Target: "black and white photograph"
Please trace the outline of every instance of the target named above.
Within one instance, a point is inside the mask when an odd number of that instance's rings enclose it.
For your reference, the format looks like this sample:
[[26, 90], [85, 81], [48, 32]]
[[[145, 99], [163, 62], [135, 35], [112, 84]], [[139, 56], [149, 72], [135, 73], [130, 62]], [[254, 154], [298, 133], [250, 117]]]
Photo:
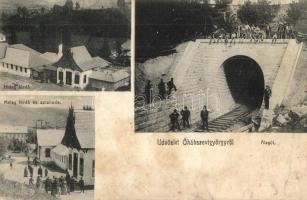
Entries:
[[137, 0], [136, 4], [135, 29], [136, 40], [135, 49], [135, 132], [198, 132], [202, 133], [215, 132], [307, 132], [307, 127], [307, 67], [306, 41], [307, 37], [307, 1], [278, 0], [252, 0], [248, 1], [238, 0]]
[[39, 1], [33, 0], [0, 0], [0, 90], [9, 91], [21, 90], [30, 91], [130, 91], [130, 84], [131, 70], [130, 66], [131, 48], [131, 0], [43, 0]]
[[18, 199], [29, 199], [40, 200], [44, 199], [83, 200], [94, 200], [95, 172], [95, 106], [93, 97], [83, 96], [0, 96], [0, 110], [2, 114], [0, 118], [0, 193], [1, 199], [9, 200]]

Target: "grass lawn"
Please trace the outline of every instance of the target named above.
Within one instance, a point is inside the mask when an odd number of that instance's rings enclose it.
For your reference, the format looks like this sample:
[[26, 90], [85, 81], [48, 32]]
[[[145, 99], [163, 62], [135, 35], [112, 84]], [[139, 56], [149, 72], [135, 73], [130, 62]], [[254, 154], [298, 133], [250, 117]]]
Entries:
[[4, 179], [3, 174], [0, 174], [0, 196], [6, 198], [12, 199], [29, 200], [42, 200], [42, 199], [46, 200], [50, 200], [55, 199], [50, 195], [49, 195], [42, 191], [37, 191], [30, 187], [24, 184], [11, 181]]

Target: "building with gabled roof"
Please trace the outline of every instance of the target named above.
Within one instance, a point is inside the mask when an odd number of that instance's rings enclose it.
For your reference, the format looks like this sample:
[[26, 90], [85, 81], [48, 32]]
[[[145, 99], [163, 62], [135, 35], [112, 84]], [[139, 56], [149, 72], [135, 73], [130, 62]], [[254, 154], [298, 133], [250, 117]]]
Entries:
[[57, 67], [57, 84], [67, 85], [73, 87], [85, 88], [89, 82], [89, 77], [92, 73], [94, 69], [98, 69], [104, 68], [110, 65], [109, 62], [99, 57], [92, 57], [85, 46], [81, 46], [77, 47], [73, 47], [65, 50], [64, 49], [63, 56], [59, 59], [60, 60], [53, 65]]
[[37, 156], [41, 161], [46, 162], [51, 161], [51, 150], [58, 145], [61, 141], [64, 135], [65, 129], [37, 129]]
[[17, 75], [23, 76], [26, 77], [32, 77], [33, 75], [33, 70], [37, 67], [50, 64], [52, 63], [48, 60], [43, 58], [39, 52], [33, 49], [22, 44], [6, 45], [5, 44], [0, 46], [0, 53], [4, 55], [3, 56], [0, 60], [0, 70], [3, 71]]
[[95, 169], [95, 115], [93, 110], [78, 110], [76, 111], [71, 107], [68, 114], [66, 127], [64, 135], [61, 141], [56, 147], [51, 150], [51, 159], [56, 165], [62, 169], [67, 171], [71, 176], [77, 179], [83, 178], [86, 185], [94, 185]]
[[130, 77], [129, 73], [127, 73], [125, 69], [115, 70], [107, 69], [99, 71], [95, 71], [91, 74], [89, 78], [90, 78], [89, 84], [91, 88], [94, 88], [98, 90], [103, 90], [112, 91], [122, 87], [128, 86], [130, 82]]

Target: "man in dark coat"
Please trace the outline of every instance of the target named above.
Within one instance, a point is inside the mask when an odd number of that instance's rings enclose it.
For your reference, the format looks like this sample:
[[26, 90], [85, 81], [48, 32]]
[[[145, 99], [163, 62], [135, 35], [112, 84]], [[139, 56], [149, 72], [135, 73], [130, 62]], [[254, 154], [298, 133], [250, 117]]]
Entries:
[[45, 177], [49, 176], [48, 175], [48, 170], [49, 169], [45, 168]]
[[152, 99], [152, 85], [150, 81], [151, 80], [148, 80], [146, 85], [145, 88], [145, 94], [146, 102], [147, 104], [151, 103]]
[[82, 194], [83, 192], [84, 194], [84, 181], [82, 177], [81, 178], [79, 181], [79, 186]]
[[30, 165], [28, 165], [29, 170], [31, 178], [32, 176], [33, 178], [33, 167]]
[[180, 126], [178, 120], [179, 115], [176, 109], [174, 109], [174, 111], [169, 115], [171, 123], [171, 130], [174, 131], [177, 129], [180, 131], [181, 131]]
[[171, 78], [171, 79], [168, 83], [167, 81], [168, 91], [168, 95], [170, 95], [173, 88], [176, 92], [177, 90], [177, 89], [173, 81], [173, 78]]
[[202, 111], [201, 111], [200, 115], [202, 122], [202, 129], [204, 130], [208, 130], [206, 131], [210, 130], [208, 128], [208, 121], [209, 113], [206, 106], [204, 106]]
[[185, 109], [181, 111], [182, 119], [183, 123], [183, 127], [185, 128], [187, 128], [185, 127], [190, 128], [189, 117], [190, 119], [190, 112], [187, 107], [186, 105], [184, 108]]
[[164, 84], [163, 79], [161, 79], [159, 85], [158, 83], [159, 94], [162, 99], [165, 99], [166, 90], [165, 83]]
[[269, 100], [272, 94], [272, 92], [269, 86], [266, 85], [264, 92], [264, 97], [265, 109], [269, 109]]
[[45, 181], [45, 190], [47, 194], [50, 189], [51, 181], [48, 176], [47, 179]]
[[39, 166], [38, 171], [38, 176], [41, 176], [42, 178], [43, 170], [42, 172], [42, 168], [43, 167]]

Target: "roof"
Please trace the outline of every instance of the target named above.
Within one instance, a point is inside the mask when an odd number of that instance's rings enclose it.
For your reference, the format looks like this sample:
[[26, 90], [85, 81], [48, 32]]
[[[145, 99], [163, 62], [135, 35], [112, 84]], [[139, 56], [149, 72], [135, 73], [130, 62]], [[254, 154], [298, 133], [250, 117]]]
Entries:
[[39, 146], [55, 146], [61, 143], [61, 141], [64, 135], [65, 130], [63, 129], [37, 129], [37, 142]]
[[110, 64], [109, 62], [97, 56], [98, 57], [95, 57], [89, 60], [84, 62], [85, 63], [81, 63], [79, 67], [84, 71], [88, 71], [87, 70], [99, 67], [102, 68], [109, 66]]
[[77, 65], [79, 65], [79, 66], [85, 62], [86, 62], [92, 59], [92, 58], [87, 49], [85, 46], [79, 46], [77, 47], [72, 47], [71, 50], [73, 57]]
[[92, 111], [79, 110], [75, 111], [75, 128], [78, 140], [81, 146], [81, 148], [92, 149], [90, 148], [94, 149], [95, 147], [95, 112], [93, 111]]
[[57, 62], [60, 58], [59, 57], [57, 53], [49, 52], [45, 52], [47, 53], [42, 54], [40, 57], [49, 61], [53, 63]]
[[51, 150], [53, 152], [59, 155], [68, 155], [69, 153], [69, 149], [65, 146], [61, 144], [58, 144], [56, 147]]
[[22, 44], [14, 44], [16, 45], [12, 45], [8, 46], [6, 51], [5, 56], [2, 60], [4, 62], [11, 64], [28, 68], [30, 68], [44, 65], [51, 64], [51, 62], [41, 57], [40, 58], [41, 54], [37, 51], [26, 46]]
[[115, 70], [111, 70], [107, 69], [106, 70], [98, 71], [93, 71], [93, 72], [89, 77], [89, 78], [102, 81], [113, 83], [115, 83], [119, 81], [130, 77], [130, 76], [124, 69], [113, 71]]
[[130, 52], [131, 46], [131, 40], [130, 39], [128, 40], [121, 45], [122, 50], [129, 50]]
[[0, 133], [4, 133], [8, 134], [13, 133], [11, 134], [18, 133], [24, 133], [24, 134], [28, 133], [28, 128], [25, 126], [20, 126], [4, 125], [0, 125]]

